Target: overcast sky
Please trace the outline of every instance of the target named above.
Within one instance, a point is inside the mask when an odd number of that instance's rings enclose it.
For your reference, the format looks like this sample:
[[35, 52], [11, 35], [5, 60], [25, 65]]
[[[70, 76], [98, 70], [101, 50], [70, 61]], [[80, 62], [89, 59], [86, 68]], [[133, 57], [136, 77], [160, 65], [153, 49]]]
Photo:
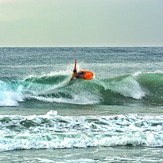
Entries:
[[55, 47], [62, 46], [163, 46], [163, 0], [0, 0], [0, 46], [51, 46]]

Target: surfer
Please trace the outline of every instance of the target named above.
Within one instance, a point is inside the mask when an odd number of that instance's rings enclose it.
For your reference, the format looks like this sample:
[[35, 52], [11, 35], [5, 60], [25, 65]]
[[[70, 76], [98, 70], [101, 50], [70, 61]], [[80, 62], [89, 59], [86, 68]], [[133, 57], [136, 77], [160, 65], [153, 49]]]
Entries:
[[76, 63], [76, 58], [74, 61], [74, 68], [73, 73], [71, 78], [71, 82], [74, 78], [81, 79], [83, 79], [85, 72], [81, 70], [78, 72], [77, 73], [76, 65], [77, 61]]

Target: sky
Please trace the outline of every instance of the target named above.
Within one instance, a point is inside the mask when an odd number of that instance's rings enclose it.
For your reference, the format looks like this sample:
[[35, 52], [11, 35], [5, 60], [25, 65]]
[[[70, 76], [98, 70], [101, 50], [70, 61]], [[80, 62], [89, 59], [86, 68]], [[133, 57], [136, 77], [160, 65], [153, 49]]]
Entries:
[[0, 47], [25, 47], [23, 46], [32, 47], [61, 47], [98, 46], [110, 47], [114, 46], [163, 46], [163, 0], [0, 0]]

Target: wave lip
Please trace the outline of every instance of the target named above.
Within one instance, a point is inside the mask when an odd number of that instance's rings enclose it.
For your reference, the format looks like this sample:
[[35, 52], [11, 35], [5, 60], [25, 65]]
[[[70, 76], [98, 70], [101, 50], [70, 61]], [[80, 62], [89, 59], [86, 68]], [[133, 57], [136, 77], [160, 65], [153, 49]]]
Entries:
[[114, 92], [118, 93], [126, 97], [130, 97], [136, 99], [141, 99], [145, 96], [145, 92], [142, 89], [140, 85], [132, 76], [127, 76], [129, 77], [125, 77], [119, 80], [120, 79], [114, 79], [109, 82], [108, 81], [108, 85], [107, 88], [104, 89], [109, 89]]

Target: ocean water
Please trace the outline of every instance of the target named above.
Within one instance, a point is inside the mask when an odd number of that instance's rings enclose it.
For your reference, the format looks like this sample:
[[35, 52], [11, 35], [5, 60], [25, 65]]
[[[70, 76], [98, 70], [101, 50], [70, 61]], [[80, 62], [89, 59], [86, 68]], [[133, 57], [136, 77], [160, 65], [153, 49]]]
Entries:
[[[163, 47], [118, 47], [109, 48], [0, 48], [0, 162], [10, 163], [11, 162], [60, 162], [66, 162], [70, 163], [83, 162], [89, 163], [100, 162], [163, 162]], [[77, 69], [89, 70], [94, 72], [94, 78], [89, 81], [77, 79], [70, 82], [73, 66], [74, 58], [77, 58]]]

